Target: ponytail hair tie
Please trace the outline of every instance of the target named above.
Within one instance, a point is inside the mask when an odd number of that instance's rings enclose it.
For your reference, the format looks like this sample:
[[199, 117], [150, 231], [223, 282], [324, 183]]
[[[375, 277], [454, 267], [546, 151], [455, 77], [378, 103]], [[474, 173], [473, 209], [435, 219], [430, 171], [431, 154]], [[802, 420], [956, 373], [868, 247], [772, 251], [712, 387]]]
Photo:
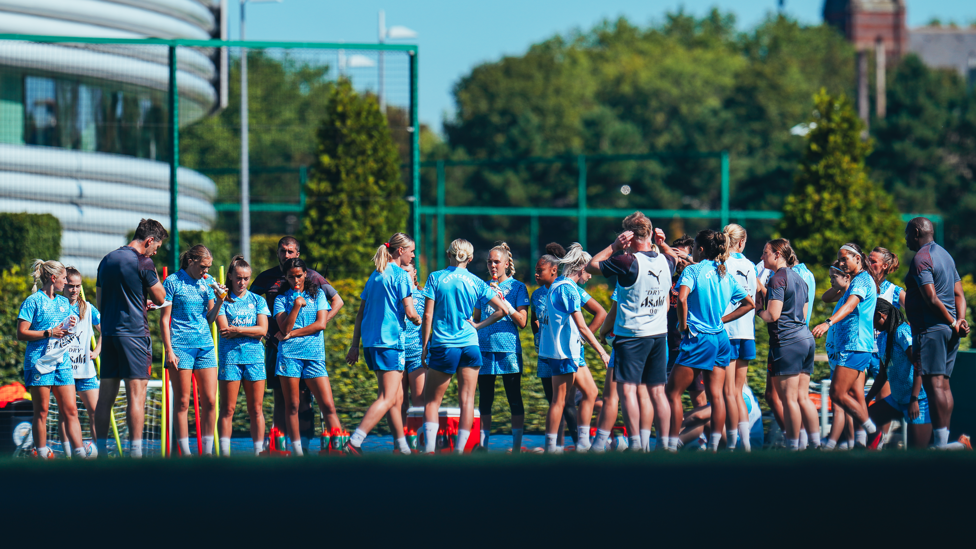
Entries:
[[384, 245], [387, 246], [385, 247], [389, 249], [390, 247], [390, 243], [386, 242], [388, 243], [384, 243]]

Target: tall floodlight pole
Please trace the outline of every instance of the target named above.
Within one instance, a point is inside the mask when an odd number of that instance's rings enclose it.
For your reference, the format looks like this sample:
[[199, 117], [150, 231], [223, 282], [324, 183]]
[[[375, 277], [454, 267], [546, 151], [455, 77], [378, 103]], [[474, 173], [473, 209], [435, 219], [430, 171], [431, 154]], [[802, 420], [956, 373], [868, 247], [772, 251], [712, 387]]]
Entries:
[[[417, 37], [417, 33], [409, 28], [402, 26], [395, 26], [387, 29], [385, 19], [385, 11], [380, 9], [378, 19], [378, 40], [381, 45], [389, 39], [411, 39]], [[385, 72], [384, 51], [381, 49], [378, 56], [378, 65], [379, 69], [378, 78], [378, 93], [381, 112], [385, 114]]]
[[[241, 47], [241, 98], [240, 102], [241, 134], [241, 159], [240, 178], [241, 182], [240, 197], [240, 245], [242, 253], [246, 261], [251, 262], [250, 250], [251, 230], [250, 226], [249, 185], [249, 134], [248, 99], [247, 48]], [[282, 0], [241, 0], [240, 35], [241, 42], [246, 40], [245, 10], [247, 2], [258, 3], [280, 3]]]

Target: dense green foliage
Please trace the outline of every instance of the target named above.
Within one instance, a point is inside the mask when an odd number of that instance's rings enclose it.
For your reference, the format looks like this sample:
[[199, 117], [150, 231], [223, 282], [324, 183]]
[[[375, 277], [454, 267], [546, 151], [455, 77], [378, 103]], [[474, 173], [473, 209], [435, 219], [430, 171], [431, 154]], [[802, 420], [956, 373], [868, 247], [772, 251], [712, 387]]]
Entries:
[[61, 238], [62, 228], [59, 220], [51, 214], [0, 213], [0, 240], [3, 244], [0, 248], [0, 269], [8, 269], [15, 266], [28, 268], [35, 259], [51, 260], [61, 258]]
[[851, 103], [843, 94], [835, 97], [822, 90], [815, 98], [815, 105], [806, 140], [806, 149], [796, 175], [794, 191], [787, 199], [783, 209], [784, 214], [778, 233], [790, 239], [797, 256], [816, 265], [828, 265], [836, 259], [839, 248], [845, 243], [855, 242], [868, 251], [877, 243], [885, 243], [897, 253], [903, 249], [903, 225], [890, 195], [868, 177], [864, 162], [872, 144], [861, 139], [863, 124], [857, 116]]
[[357, 94], [349, 80], [342, 79], [332, 88], [325, 117], [318, 131], [318, 153], [307, 187], [307, 196], [301, 232], [302, 254], [313, 268], [328, 266], [329, 272], [342, 279], [364, 276], [376, 268], [369, 261], [380, 244], [387, 241], [394, 232], [405, 230], [408, 210], [404, 196], [406, 189], [400, 171], [398, 150], [375, 96]]

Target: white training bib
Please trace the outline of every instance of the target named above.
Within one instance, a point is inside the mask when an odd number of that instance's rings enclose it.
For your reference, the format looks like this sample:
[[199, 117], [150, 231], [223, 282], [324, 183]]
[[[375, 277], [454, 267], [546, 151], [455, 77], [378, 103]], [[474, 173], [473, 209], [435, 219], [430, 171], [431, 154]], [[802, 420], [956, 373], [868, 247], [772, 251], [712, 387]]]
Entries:
[[562, 279], [552, 284], [546, 296], [546, 309], [540, 323], [541, 342], [539, 356], [544, 358], [571, 359], [576, 363], [580, 357], [582, 352], [582, 344], [579, 330], [570, 313], [559, 311], [553, 306], [552, 297], [556, 289], [561, 286], [576, 283], [567, 279]]
[[667, 334], [667, 315], [671, 282], [671, 273], [669, 264], [664, 255], [659, 253], [653, 257], [638, 252], [635, 256], [639, 270], [639, 274], [634, 284], [628, 288], [617, 284], [618, 302], [618, 310], [614, 330], [615, 336], [632, 337], [647, 337]]
[[67, 351], [72, 362], [74, 379], [89, 379], [96, 376], [96, 368], [90, 354], [91, 342], [93, 336], [92, 317], [92, 307], [88, 303], [84, 319], [77, 323], [72, 332], [65, 336]]
[[[70, 338], [68, 334], [61, 338], [52, 337], [48, 338], [47, 345], [44, 353], [41, 357], [35, 364], [34, 369], [39, 374], [47, 374], [56, 370], [62, 363]], [[63, 330], [67, 330], [71, 319], [73, 318], [77, 319], [76, 315], [69, 315], [59, 327]]]
[[[742, 254], [733, 254], [726, 262], [727, 273], [737, 282], [750, 297], [754, 297], [758, 288], [756, 270], [756, 266]], [[755, 312], [753, 309], [738, 319], [724, 324], [729, 339], [736, 339], [755, 340]], [[738, 307], [739, 302], [728, 305], [723, 315], [730, 313]]]

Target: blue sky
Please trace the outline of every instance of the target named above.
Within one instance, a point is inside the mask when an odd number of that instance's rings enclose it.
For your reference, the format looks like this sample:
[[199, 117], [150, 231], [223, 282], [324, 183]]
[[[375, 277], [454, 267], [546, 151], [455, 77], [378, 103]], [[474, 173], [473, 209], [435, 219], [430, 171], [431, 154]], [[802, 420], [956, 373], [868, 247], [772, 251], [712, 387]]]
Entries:
[[[467, 0], [361, 0], [341, 3], [322, 0], [284, 0], [280, 3], [248, 4], [247, 38], [251, 40], [271, 40], [337, 42], [377, 42], [378, 10], [385, 9], [387, 26], [402, 25], [419, 32], [416, 40], [406, 41], [420, 46], [420, 119], [438, 132], [445, 116], [450, 117], [454, 107], [451, 91], [455, 81], [479, 64], [494, 61], [504, 56], [522, 54], [531, 44], [574, 29], [587, 29], [602, 20], [623, 16], [640, 25], [662, 20], [666, 13], [684, 7], [685, 11], [700, 15], [715, 7], [736, 14], [740, 28], [747, 29], [759, 23], [767, 13], [777, 9], [778, 0], [693, 0], [675, 1], [621, 0], [597, 2], [593, 0], [496, 0], [484, 4]], [[976, 22], [976, 3], [972, 0], [943, 0], [924, 2], [913, 0], [908, 5], [909, 26], [923, 25], [935, 17], [945, 22], [953, 20], [960, 23]], [[817, 24], [821, 21], [822, 0], [786, 0], [785, 12], [804, 23]], [[239, 39], [239, 9], [237, 0], [228, 0], [230, 39]]]

